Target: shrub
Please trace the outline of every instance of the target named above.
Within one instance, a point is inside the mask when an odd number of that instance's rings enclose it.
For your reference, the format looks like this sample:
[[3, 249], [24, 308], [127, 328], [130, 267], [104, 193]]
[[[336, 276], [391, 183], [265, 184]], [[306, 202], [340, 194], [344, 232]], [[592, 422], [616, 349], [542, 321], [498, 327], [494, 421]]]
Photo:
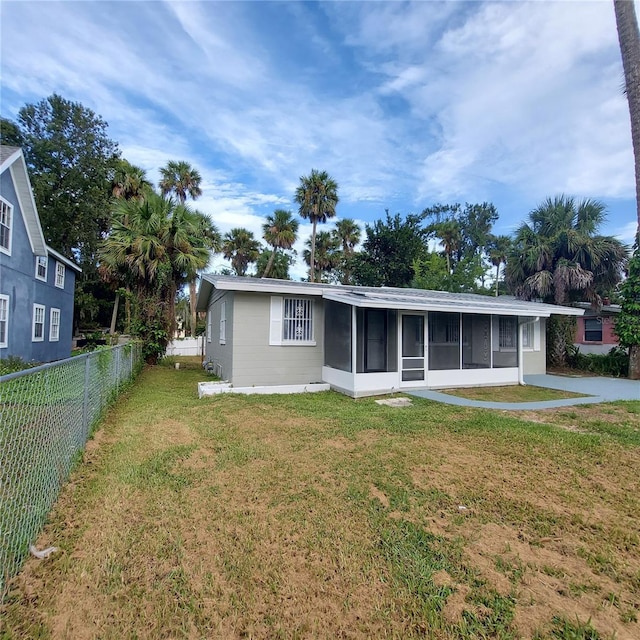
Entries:
[[628, 374], [628, 366], [629, 358], [626, 350], [620, 347], [614, 347], [606, 354], [584, 354], [580, 352], [578, 347], [573, 347], [569, 352], [569, 356], [568, 363], [572, 368], [600, 375], [616, 377], [626, 377]]

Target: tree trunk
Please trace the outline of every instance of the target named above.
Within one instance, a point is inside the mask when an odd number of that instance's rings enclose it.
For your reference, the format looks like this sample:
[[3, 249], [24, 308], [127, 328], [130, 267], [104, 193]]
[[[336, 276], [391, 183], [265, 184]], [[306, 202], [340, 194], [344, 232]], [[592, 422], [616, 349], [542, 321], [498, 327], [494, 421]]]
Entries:
[[312, 232], [311, 244], [310, 255], [310, 282], [315, 282], [315, 252], [316, 232], [317, 218], [314, 217], [313, 221]]
[[112, 314], [110, 329], [110, 335], [115, 335], [116, 324], [119, 306], [119, 302], [120, 296], [119, 292], [117, 290]]
[[275, 259], [276, 249], [275, 247], [274, 247], [268, 261], [262, 276], [263, 278], [267, 278], [269, 273], [270, 273], [272, 267]]
[[496, 285], [495, 296], [498, 297], [499, 293], [499, 278], [500, 264], [498, 264], [496, 268]]
[[190, 334], [192, 338], [196, 338], [196, 332], [197, 314], [196, 310], [197, 294], [197, 287], [196, 278], [195, 278], [189, 282], [190, 298], [190, 309], [191, 321]]
[[640, 380], [640, 345], [632, 345], [629, 349], [629, 372], [628, 377], [633, 380]]
[[638, 225], [637, 232], [637, 241], [640, 234], [640, 35], [633, 0], [614, 0], [614, 5], [618, 35], [625, 78], [625, 86], [630, 115], [632, 140], [635, 162], [637, 221]]

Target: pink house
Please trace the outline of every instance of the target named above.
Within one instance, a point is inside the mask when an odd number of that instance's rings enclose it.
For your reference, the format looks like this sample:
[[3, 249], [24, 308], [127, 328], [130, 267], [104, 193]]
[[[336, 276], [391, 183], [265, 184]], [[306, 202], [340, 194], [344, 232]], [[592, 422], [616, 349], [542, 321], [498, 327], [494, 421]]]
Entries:
[[579, 306], [585, 309], [584, 315], [577, 318], [577, 327], [574, 344], [579, 347], [581, 353], [588, 354], [606, 354], [614, 347], [618, 346], [618, 339], [614, 331], [615, 321], [622, 308], [618, 305], [606, 304], [608, 300], [604, 299], [604, 303], [600, 310], [594, 310], [589, 303], [580, 303]]

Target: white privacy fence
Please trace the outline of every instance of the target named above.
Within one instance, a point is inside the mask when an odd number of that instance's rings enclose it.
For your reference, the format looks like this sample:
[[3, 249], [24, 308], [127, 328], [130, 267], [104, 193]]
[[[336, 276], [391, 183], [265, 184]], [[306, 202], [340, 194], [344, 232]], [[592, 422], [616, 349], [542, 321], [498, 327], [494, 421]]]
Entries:
[[166, 354], [168, 356], [197, 356], [204, 353], [204, 344], [205, 336], [201, 336], [194, 338], [175, 339], [167, 345]]

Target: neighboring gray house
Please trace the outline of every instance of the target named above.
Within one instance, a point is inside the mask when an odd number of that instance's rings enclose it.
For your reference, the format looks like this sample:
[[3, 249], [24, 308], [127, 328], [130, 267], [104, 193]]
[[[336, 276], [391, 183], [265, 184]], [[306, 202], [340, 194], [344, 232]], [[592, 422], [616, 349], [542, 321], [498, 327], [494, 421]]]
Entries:
[[46, 245], [36, 207], [22, 151], [17, 147], [0, 146], [0, 358], [15, 356], [27, 361], [46, 362], [71, 356], [75, 278], [81, 270], [78, 266]]
[[386, 393], [407, 388], [440, 388], [521, 383], [524, 374], [546, 372], [545, 321], [551, 314], [582, 315], [584, 310], [487, 296], [384, 287], [376, 288], [309, 283], [215, 275], [204, 275], [199, 292], [198, 310], [207, 312], [206, 357], [213, 362], [222, 377], [236, 387], [249, 386], [325, 382], [335, 389], [354, 397]]

